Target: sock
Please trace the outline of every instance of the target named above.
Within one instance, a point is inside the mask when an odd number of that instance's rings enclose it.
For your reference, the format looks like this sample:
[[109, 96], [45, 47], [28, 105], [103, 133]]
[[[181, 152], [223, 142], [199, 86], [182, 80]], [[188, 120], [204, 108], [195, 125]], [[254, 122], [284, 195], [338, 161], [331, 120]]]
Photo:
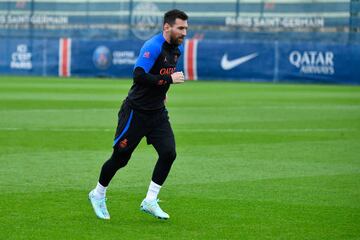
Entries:
[[106, 194], [106, 191], [107, 187], [102, 186], [98, 181], [96, 188], [94, 190], [94, 194], [95, 198], [100, 199], [105, 198]]
[[146, 197], [146, 200], [151, 201], [156, 200], [160, 190], [161, 186], [157, 184], [152, 181], [150, 182], [152, 183], [150, 183]]

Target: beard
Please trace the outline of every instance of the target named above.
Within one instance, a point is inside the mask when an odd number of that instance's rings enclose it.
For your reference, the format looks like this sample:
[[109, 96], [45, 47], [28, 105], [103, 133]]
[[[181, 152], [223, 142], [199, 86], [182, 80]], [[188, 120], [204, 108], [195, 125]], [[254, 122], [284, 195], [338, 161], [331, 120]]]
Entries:
[[183, 42], [184, 38], [185, 37], [179, 37], [171, 36], [170, 39], [170, 44], [177, 46], [181, 44]]

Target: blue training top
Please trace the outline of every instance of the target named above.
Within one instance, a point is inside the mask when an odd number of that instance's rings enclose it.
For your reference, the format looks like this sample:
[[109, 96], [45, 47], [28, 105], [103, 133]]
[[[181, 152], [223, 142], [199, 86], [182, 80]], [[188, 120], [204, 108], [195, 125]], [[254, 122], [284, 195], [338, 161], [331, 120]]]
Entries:
[[127, 100], [132, 108], [140, 110], [158, 110], [164, 108], [164, 100], [170, 84], [172, 83], [171, 74], [176, 71], [176, 65], [183, 50], [183, 46], [169, 44], [164, 38], [162, 33], [159, 33], [144, 43], [140, 51], [140, 53], [134, 67], [134, 79], [133, 84], [128, 94]]

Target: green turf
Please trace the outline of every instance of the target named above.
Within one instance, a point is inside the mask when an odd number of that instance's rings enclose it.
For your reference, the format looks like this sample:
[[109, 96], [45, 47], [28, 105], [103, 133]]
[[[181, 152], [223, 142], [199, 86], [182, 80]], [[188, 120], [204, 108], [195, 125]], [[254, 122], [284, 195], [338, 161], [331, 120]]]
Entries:
[[170, 221], [159, 221], [139, 211], [139, 205], [145, 195], [156, 159], [156, 152], [143, 141], [135, 152], [128, 166], [120, 171], [113, 180], [108, 190], [108, 207], [112, 218], [109, 222], [96, 219], [87, 198], [88, 191], [96, 185], [100, 168], [110, 154], [118, 109], [131, 84], [130, 80], [36, 78], [26, 77], [2, 77], [0, 84], [0, 239], [221, 239], [360, 239], [360, 88], [351, 86], [287, 85], [212, 82], [190, 82], [172, 87], [169, 92], [168, 109], [176, 137], [178, 157], [164, 187], [159, 196], [162, 201], [161, 205], [171, 216]]

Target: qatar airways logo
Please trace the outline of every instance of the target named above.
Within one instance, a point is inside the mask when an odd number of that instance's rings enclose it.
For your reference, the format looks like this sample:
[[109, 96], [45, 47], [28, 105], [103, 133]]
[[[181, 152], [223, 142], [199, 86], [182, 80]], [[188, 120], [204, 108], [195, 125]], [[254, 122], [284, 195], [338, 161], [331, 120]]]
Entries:
[[325, 75], [332, 75], [335, 73], [334, 62], [334, 55], [332, 51], [295, 51], [290, 52], [289, 59], [290, 63], [299, 69], [300, 73], [310, 74]]
[[160, 71], [160, 75], [169, 75], [174, 73], [176, 69], [177, 68], [174, 67], [170, 68], [162, 68]]

